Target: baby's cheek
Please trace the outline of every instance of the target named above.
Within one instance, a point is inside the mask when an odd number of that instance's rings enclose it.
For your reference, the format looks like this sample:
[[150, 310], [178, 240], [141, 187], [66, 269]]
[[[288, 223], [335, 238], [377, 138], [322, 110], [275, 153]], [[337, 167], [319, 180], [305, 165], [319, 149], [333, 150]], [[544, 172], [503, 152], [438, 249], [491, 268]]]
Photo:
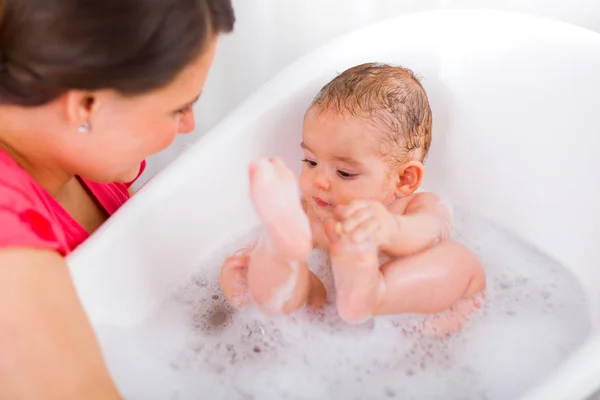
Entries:
[[299, 181], [300, 191], [302, 195], [303, 198], [306, 199], [311, 196], [310, 195], [310, 182], [304, 172], [300, 173]]
[[347, 205], [351, 203], [355, 200], [363, 200], [368, 199], [370, 192], [361, 190], [357, 190], [352, 188], [345, 187], [337, 191], [336, 196], [336, 204]]

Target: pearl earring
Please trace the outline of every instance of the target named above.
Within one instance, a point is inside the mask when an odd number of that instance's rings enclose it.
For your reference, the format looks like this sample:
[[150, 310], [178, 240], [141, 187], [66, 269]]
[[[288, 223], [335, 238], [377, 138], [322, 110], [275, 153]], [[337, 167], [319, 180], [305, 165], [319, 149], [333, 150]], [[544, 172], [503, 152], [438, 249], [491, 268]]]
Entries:
[[78, 127], [78, 132], [83, 134], [88, 133], [89, 133], [90, 129], [90, 124], [87, 122], [84, 123]]

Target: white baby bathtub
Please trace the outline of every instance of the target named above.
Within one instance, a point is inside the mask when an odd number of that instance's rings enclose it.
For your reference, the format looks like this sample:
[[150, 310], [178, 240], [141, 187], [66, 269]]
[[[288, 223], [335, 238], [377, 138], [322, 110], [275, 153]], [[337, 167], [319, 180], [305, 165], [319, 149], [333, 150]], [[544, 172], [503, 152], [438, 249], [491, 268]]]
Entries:
[[[261, 156], [280, 156], [298, 170], [300, 131], [303, 112], [320, 87], [337, 73], [350, 66], [369, 60], [406, 65], [423, 77], [423, 83], [429, 95], [434, 115], [434, 140], [426, 168], [424, 188], [437, 191], [453, 203], [499, 223], [571, 269], [589, 295], [593, 331], [588, 340], [557, 369], [523, 398], [581, 400], [600, 387], [600, 251], [597, 234], [600, 218], [600, 34], [559, 22], [498, 11], [432, 11], [398, 17], [346, 35], [304, 57], [273, 79], [149, 183], [97, 233], [68, 258], [74, 279], [86, 310], [94, 325], [133, 326], [149, 316], [172, 284], [194, 273], [200, 259], [258, 223], [248, 197], [247, 164]], [[127, 376], [113, 371], [116, 382], [123, 383]]]

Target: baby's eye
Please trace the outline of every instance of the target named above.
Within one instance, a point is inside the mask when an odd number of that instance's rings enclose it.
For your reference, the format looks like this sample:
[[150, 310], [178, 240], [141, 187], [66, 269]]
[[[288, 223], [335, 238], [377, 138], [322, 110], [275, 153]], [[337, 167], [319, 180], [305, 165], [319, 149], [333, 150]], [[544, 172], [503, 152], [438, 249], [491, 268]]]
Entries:
[[351, 179], [357, 176], [359, 174], [353, 174], [349, 173], [339, 170], [337, 171], [338, 175], [344, 179]]
[[308, 166], [312, 168], [313, 167], [317, 166], [317, 163], [313, 161], [307, 159], [303, 159], [302, 162], [306, 163]]

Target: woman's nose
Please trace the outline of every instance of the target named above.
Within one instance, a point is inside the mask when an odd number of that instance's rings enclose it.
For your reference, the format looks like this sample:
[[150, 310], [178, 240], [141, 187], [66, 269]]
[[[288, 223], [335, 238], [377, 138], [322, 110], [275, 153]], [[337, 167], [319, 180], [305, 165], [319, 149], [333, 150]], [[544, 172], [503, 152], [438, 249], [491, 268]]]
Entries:
[[182, 134], [186, 134], [191, 132], [194, 131], [195, 125], [195, 118], [192, 109], [181, 116], [179, 124], [178, 133]]

